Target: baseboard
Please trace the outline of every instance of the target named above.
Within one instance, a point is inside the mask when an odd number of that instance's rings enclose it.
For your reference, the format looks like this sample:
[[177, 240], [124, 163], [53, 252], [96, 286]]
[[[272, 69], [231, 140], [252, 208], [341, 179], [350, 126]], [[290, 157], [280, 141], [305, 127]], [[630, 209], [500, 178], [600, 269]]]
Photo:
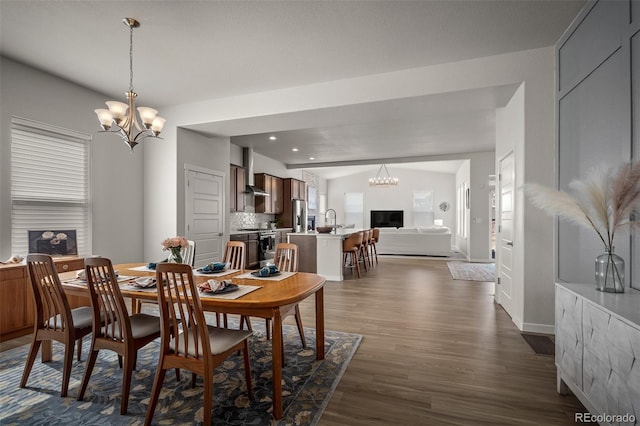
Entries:
[[493, 263], [496, 261], [493, 259], [487, 258], [481, 259], [477, 258], [476, 258], [469, 259], [469, 262], [474, 263]]
[[555, 326], [553, 325], [542, 324], [530, 323], [522, 323], [522, 328], [519, 327], [521, 331], [528, 332], [543, 334], [551, 335], [555, 335]]

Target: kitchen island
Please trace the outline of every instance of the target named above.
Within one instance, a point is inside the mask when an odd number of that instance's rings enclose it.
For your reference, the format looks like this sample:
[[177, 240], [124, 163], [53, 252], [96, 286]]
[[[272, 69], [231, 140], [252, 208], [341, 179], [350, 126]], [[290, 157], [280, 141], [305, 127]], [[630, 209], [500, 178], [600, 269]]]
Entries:
[[330, 234], [318, 233], [314, 231], [309, 231], [305, 233], [287, 233], [288, 241], [299, 246], [299, 270], [302, 272], [312, 272], [322, 276], [327, 280], [332, 281], [341, 281], [344, 279], [343, 272], [343, 256], [342, 249], [343, 241], [351, 234], [362, 231], [358, 229], [350, 229], [338, 228]]

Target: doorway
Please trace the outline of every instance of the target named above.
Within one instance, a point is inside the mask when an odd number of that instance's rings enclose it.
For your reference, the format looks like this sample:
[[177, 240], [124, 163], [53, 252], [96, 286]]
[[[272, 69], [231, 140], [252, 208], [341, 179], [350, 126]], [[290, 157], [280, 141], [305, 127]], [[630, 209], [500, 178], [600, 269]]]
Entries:
[[505, 310], [509, 315], [513, 317], [514, 304], [513, 297], [513, 252], [514, 242], [513, 238], [514, 230], [514, 205], [515, 201], [514, 186], [515, 181], [514, 168], [514, 155], [513, 151], [499, 161], [498, 191], [497, 228], [497, 288], [495, 293], [498, 302]]
[[225, 183], [225, 173], [190, 165], [185, 165], [185, 237], [196, 242], [195, 266], [199, 266], [212, 261], [221, 259], [225, 241], [224, 234], [225, 224], [224, 205]]

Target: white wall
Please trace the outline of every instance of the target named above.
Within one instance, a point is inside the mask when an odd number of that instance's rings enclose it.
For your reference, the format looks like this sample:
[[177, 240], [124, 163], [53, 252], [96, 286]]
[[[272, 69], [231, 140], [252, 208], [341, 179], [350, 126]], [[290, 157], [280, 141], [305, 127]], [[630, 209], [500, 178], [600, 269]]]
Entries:
[[162, 141], [143, 142], [131, 153], [120, 137], [112, 134], [98, 133], [99, 124], [93, 109], [103, 107], [108, 97], [0, 56], [0, 115], [1, 119], [0, 154], [0, 259], [7, 259], [11, 254], [10, 150], [11, 146], [11, 116], [17, 116], [92, 135], [91, 150], [92, 253], [110, 257], [115, 263], [143, 261], [143, 155], [147, 144], [162, 143]]
[[[364, 217], [363, 222], [365, 227], [370, 227], [370, 210], [404, 210], [404, 227], [413, 227], [413, 191], [434, 190], [434, 218], [444, 220], [444, 225], [455, 231], [455, 174], [429, 172], [396, 168], [389, 164], [390, 174], [399, 178], [399, 184], [394, 187], [384, 188], [370, 187], [367, 180], [372, 176], [369, 172], [327, 180], [328, 201], [327, 207], [336, 210], [338, 223], [343, 225], [345, 220], [344, 199], [344, 194], [348, 192], [362, 192], [364, 199]], [[443, 212], [437, 208], [442, 201], [448, 202], [452, 206], [449, 211]], [[324, 218], [319, 218], [319, 224], [324, 224]]]

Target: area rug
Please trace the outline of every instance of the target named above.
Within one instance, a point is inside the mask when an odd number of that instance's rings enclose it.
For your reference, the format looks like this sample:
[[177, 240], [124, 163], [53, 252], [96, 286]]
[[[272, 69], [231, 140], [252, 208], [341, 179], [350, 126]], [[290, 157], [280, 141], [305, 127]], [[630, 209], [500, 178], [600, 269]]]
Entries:
[[495, 281], [495, 264], [491, 263], [475, 263], [459, 262], [448, 262], [447, 265], [454, 280], [459, 280], [491, 282]]
[[[62, 374], [63, 346], [54, 342], [52, 362], [42, 364], [38, 355], [25, 389], [19, 387], [29, 344], [0, 353], [0, 421], [2, 425], [138, 425], [143, 424], [158, 359], [159, 339], [138, 352], [137, 369], [133, 373], [128, 414], [120, 415], [122, 369], [118, 366], [117, 356], [111, 351], [101, 350], [83, 401], [76, 400], [83, 374], [90, 341], [84, 340], [82, 361], [74, 360], [68, 397], [59, 397]], [[329, 331], [325, 331], [325, 360], [317, 361], [315, 355], [315, 329], [305, 328], [307, 349], [302, 348], [297, 330], [294, 326], [284, 325], [285, 366], [283, 370], [283, 419], [277, 422], [272, 418], [271, 341], [265, 340], [264, 325], [255, 324], [250, 345], [254, 400], [249, 400], [247, 396], [241, 355], [234, 355], [215, 370], [213, 412], [213, 425], [316, 425], [320, 417], [362, 339], [361, 335]], [[203, 384], [200, 376], [195, 388], [191, 389], [191, 374], [184, 370], [179, 382], [173, 372], [167, 372], [159, 401], [154, 414], [153, 424], [203, 424]]]
[[532, 334], [524, 333], [520, 334], [527, 343], [533, 349], [536, 354], [547, 355], [555, 355], [555, 344], [550, 337], [543, 335]]

